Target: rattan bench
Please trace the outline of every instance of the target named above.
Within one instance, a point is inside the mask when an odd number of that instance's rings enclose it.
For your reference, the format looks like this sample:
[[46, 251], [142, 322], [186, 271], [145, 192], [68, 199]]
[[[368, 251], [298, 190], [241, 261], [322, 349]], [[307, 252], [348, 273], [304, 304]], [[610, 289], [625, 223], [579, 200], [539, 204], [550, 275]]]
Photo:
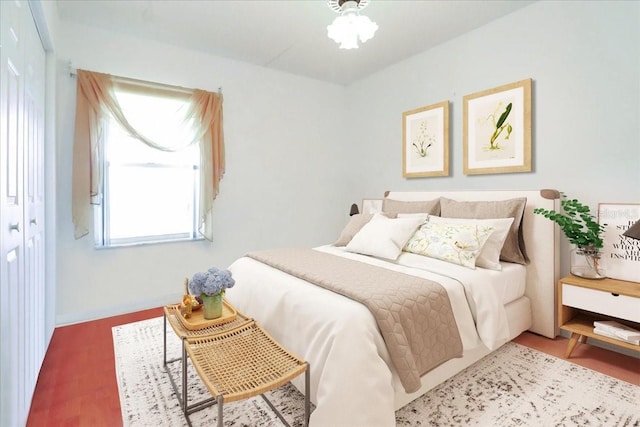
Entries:
[[[183, 323], [178, 316], [181, 316], [180, 305], [164, 306], [163, 362], [163, 365], [167, 373], [177, 399], [188, 423], [190, 425], [189, 415], [194, 412], [215, 404], [215, 400], [212, 398], [205, 399], [189, 404], [188, 399], [186, 351], [185, 345], [186, 339], [193, 338], [204, 337], [221, 333], [247, 324], [253, 321], [253, 320], [238, 312], [233, 320], [204, 328], [192, 330], [186, 329]], [[181, 341], [181, 357], [167, 360], [167, 322]], [[175, 380], [169, 371], [168, 364], [178, 361], [181, 361], [181, 391], [178, 387]]]
[[310, 381], [310, 373], [308, 363], [287, 351], [262, 329], [254, 320], [248, 323], [227, 331], [204, 337], [189, 337], [184, 346], [193, 365], [218, 406], [218, 427], [223, 427], [223, 404], [261, 395], [278, 417], [285, 425], [290, 426], [280, 413], [263, 393], [277, 388], [305, 372], [305, 426], [308, 426], [310, 413], [309, 387]]

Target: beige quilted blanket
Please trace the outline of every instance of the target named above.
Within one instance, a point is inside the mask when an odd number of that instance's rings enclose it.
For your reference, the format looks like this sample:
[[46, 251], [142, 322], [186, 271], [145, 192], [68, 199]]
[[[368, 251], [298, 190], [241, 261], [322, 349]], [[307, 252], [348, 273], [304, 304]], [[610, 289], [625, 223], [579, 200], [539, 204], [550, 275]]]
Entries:
[[285, 272], [353, 299], [365, 305], [374, 316], [405, 391], [409, 393], [416, 391], [421, 387], [420, 376], [448, 360], [462, 355], [462, 344], [446, 290], [436, 282], [311, 249], [289, 248], [253, 252], [246, 255]]

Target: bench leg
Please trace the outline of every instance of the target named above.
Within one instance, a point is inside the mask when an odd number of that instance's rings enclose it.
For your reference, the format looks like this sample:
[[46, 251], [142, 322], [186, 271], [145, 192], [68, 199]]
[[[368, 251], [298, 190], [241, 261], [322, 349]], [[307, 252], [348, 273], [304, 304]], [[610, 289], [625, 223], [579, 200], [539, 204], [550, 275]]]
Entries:
[[305, 424], [304, 422], [305, 427], [308, 427], [310, 419], [310, 366], [307, 362], [307, 368], [305, 372], [305, 409], [304, 407], [305, 413]]
[[167, 321], [166, 312], [163, 317], [163, 332], [164, 330], [163, 337], [163, 365], [166, 369], [167, 363], [167, 356], [166, 358], [167, 352], [167, 336], [166, 338], [167, 333], [166, 326]]
[[188, 418], [188, 407], [187, 384], [187, 363], [186, 344], [184, 338], [181, 343], [182, 349], [182, 395], [184, 415]]
[[219, 395], [217, 400], [218, 410], [218, 415], [217, 426], [219, 427], [223, 427], [223, 402], [224, 398], [223, 395]]
[[[305, 377], [305, 390], [304, 413], [304, 426], [308, 427], [310, 418], [310, 368], [308, 363], [304, 363], [306, 364]], [[287, 427], [291, 427], [282, 414], [267, 397], [264, 393], [260, 395], [263, 399], [268, 405], [276, 416], [279, 418], [283, 425]]]

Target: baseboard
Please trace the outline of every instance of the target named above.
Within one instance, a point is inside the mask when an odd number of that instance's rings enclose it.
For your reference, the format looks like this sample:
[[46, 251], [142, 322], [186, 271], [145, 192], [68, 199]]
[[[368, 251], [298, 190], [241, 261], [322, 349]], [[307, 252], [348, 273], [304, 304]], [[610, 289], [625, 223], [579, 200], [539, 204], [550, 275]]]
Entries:
[[125, 304], [121, 304], [105, 307], [99, 309], [76, 312], [56, 316], [56, 327], [64, 326], [105, 318], [158, 307], [176, 302], [180, 300], [182, 295], [178, 293], [173, 293], [133, 302]]
[[[640, 359], [640, 353], [624, 347], [619, 347], [612, 344], [595, 339], [588, 337], [587, 342], [590, 346], [591, 345], [613, 351], [632, 357]], [[564, 330], [560, 330], [560, 335], [566, 338], [570, 337], [571, 333]]]

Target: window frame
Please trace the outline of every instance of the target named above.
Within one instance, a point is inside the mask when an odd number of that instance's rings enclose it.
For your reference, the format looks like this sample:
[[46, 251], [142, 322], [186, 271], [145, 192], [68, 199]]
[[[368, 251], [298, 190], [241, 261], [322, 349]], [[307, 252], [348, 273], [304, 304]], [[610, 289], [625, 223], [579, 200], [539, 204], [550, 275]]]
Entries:
[[[186, 168], [191, 169], [193, 187], [193, 206], [191, 218], [191, 230], [183, 233], [160, 234], [122, 238], [111, 238], [110, 196], [111, 190], [109, 178], [112, 164], [107, 155], [102, 155], [102, 167], [103, 173], [101, 199], [94, 204], [94, 245], [96, 249], [105, 249], [146, 245], [164, 243], [183, 242], [205, 240], [203, 236], [198, 232], [198, 223], [200, 183], [200, 164], [182, 165], [173, 165], [169, 163], [153, 162], [128, 162], [116, 163], [120, 167], [169, 168], [173, 169]], [[107, 153], [109, 137], [109, 130], [111, 126], [120, 126], [113, 120], [107, 117], [101, 125], [103, 131], [100, 139], [101, 153]]]

